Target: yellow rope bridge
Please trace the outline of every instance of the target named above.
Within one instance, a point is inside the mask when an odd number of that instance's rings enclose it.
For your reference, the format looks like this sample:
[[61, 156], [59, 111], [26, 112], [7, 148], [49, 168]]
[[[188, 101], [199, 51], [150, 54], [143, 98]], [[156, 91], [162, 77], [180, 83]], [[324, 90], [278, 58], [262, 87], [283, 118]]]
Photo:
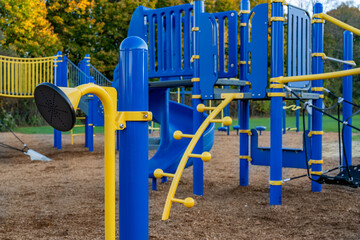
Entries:
[[33, 93], [37, 85], [44, 82], [55, 83], [56, 79], [57, 56], [40, 58], [18, 58], [14, 57], [0, 56], [0, 97], [23, 98], [33, 98]]

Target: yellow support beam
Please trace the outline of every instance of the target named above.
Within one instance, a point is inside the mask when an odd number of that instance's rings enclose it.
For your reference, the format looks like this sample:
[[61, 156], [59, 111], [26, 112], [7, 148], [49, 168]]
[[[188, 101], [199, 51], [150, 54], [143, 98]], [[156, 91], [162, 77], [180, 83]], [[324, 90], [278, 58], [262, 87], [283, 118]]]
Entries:
[[324, 13], [320, 13], [318, 14], [314, 14], [313, 18], [320, 18], [330, 22], [344, 29], [354, 33], [355, 34], [360, 36], [360, 30], [339, 20]]
[[333, 72], [320, 74], [315, 74], [305, 75], [286, 77], [281, 77], [273, 78], [273, 81], [279, 83], [287, 83], [292, 82], [309, 81], [326, 79], [337, 78], [354, 75], [359, 75], [360, 73], [360, 68], [356, 68], [354, 69], [346, 70]]

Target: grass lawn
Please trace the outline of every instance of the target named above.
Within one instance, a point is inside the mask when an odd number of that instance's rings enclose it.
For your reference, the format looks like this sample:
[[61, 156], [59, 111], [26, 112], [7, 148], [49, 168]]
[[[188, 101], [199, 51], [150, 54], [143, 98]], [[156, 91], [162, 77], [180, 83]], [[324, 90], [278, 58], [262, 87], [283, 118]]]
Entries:
[[[53, 129], [49, 126], [43, 126], [39, 127], [19, 127], [14, 129], [16, 132], [28, 134], [53, 134]], [[265, 126], [267, 129], [267, 131], [270, 130], [270, 118], [250, 118], [250, 129], [254, 128], [257, 126]], [[323, 130], [326, 132], [337, 132], [337, 123], [332, 119], [324, 115], [323, 122]], [[290, 116], [292, 117], [287, 117], [287, 127], [295, 128], [296, 124], [296, 117]], [[360, 115], [358, 115], [353, 118], [353, 126], [360, 126]], [[74, 133], [84, 133], [84, 127], [80, 127], [78, 128], [74, 128]], [[104, 129], [103, 127], [95, 127], [94, 133], [103, 133]], [[230, 129], [235, 125], [239, 125], [237, 119], [234, 119]], [[353, 139], [360, 142], [360, 135], [356, 135]], [[302, 118], [300, 118], [300, 131], [302, 131]], [[222, 125], [217, 123], [216, 128]], [[159, 127], [156, 123], [154, 127]], [[65, 132], [65, 134], [70, 134], [70, 132]], [[306, 126], [307, 124], [307, 118], [306, 120]]]

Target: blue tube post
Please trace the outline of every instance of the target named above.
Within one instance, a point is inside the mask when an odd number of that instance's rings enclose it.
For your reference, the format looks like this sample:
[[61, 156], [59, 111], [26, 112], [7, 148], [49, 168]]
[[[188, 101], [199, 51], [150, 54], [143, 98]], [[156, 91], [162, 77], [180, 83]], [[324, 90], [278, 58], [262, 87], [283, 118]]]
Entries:
[[[119, 239], [126, 239], [139, 240], [148, 239], [148, 122], [134, 122], [130, 121], [126, 123], [126, 128], [120, 132], [119, 171]], [[139, 37], [129, 37], [124, 40], [120, 46], [119, 57], [120, 84], [118, 89], [118, 111], [149, 111], [148, 72], [148, 48], [146, 43]]]
[[[94, 117], [96, 109], [94, 108], [98, 107], [96, 105], [95, 97], [97, 96], [92, 95], [88, 95], [89, 99], [88, 106], [88, 116], [85, 117], [85, 129], [87, 129], [86, 132], [87, 133], [85, 136], [87, 144], [87, 146], [89, 150], [89, 152], [93, 152], [94, 146]], [[91, 75], [90, 78], [89, 82], [91, 83], [95, 83], [95, 81], [93, 77]]]
[[[90, 152], [92, 152], [93, 146], [93, 123], [94, 105], [94, 97], [96, 97], [92, 95], [88, 95], [88, 115], [85, 116], [85, 147], [87, 147], [88, 148]], [[95, 83], [95, 82], [92, 78], [91, 80], [90, 71], [90, 60], [91, 58], [89, 54], [86, 54], [83, 60], [80, 61], [78, 65], [79, 65], [80, 70], [85, 73], [86, 77], [81, 74], [80, 80], [80, 84], [84, 84], [90, 82]]]
[[181, 103], [184, 104], [185, 104], [185, 89], [183, 86], [181, 89]]
[[152, 178], [152, 189], [153, 191], [157, 191], [157, 178]]
[[[248, 159], [240, 158], [243, 156], [249, 156], [249, 135], [243, 132], [239, 134], [240, 147], [239, 151], [240, 159], [240, 171], [239, 181], [240, 186], [249, 186], [249, 163]], [[238, 120], [240, 129], [243, 130], [249, 130], [249, 100], [239, 100]], [[240, 49], [240, 61], [247, 63], [248, 59], [248, 53], [247, 55], [246, 45], [248, 41], [248, 24], [244, 24], [247, 26], [240, 26], [240, 42], [241, 40]], [[241, 3], [240, 10], [243, 11], [240, 17], [241, 23], [246, 23], [249, 15], [248, 11], [250, 11], [250, 0], [242, 0]], [[241, 64], [240, 67], [240, 74], [239, 78], [242, 80], [247, 80], [247, 64]], [[249, 86], [240, 87], [241, 92], [249, 92]]]
[[[299, 122], [300, 115], [300, 111], [298, 108], [296, 111], [296, 132], [299, 132], [300, 130], [300, 120]], [[296, 100], [296, 106], [297, 108], [300, 104], [300, 101], [298, 100]], [[306, 129], [302, 130], [305, 131], [305, 130]]]
[[[228, 104], [224, 109], [224, 117], [229, 116], [230, 116], [230, 104]], [[225, 126], [226, 128], [227, 135], [229, 135], [230, 127], [231, 126]], [[230, 89], [230, 86], [224, 86], [224, 89]]]
[[[67, 87], [67, 58], [66, 56], [62, 56], [62, 52], [60, 50], [55, 56], [57, 57], [56, 60], [57, 61], [56, 66], [56, 71], [54, 71], [56, 75], [55, 78], [56, 80], [55, 85], [59, 87]], [[58, 150], [62, 149], [62, 132], [55, 129], [54, 130], [54, 147], [58, 149]]]
[[[314, 23], [312, 26], [313, 37], [312, 42], [312, 53], [323, 53], [324, 51], [323, 45], [324, 37], [323, 23]], [[322, 160], [322, 134], [313, 134], [312, 137], [311, 160]], [[312, 112], [312, 132], [322, 132], [322, 113], [313, 109]], [[323, 60], [321, 56], [315, 56], [312, 60], [312, 73], [315, 74], [323, 73]], [[322, 164], [318, 163], [313, 163], [311, 166], [312, 177], [316, 180], [321, 173], [322, 171]], [[323, 86], [323, 80], [312, 81], [313, 90], [320, 90]], [[311, 188], [313, 192], [320, 192], [322, 189], [322, 185], [313, 181], [311, 183]], [[315, 15], [323, 12], [323, 5], [320, 3], [316, 3], [313, 10]], [[314, 106], [321, 108], [323, 107], [323, 100], [324, 99], [320, 98], [313, 101]], [[323, 91], [311, 91], [314, 93], [323, 94]]]
[[[349, 31], [345, 31], [343, 34], [343, 60], [348, 61], [353, 61], [353, 34]], [[348, 126], [344, 126], [344, 150], [346, 154], [347, 161], [349, 165], [352, 165], [352, 128]], [[352, 87], [352, 83], [353, 77], [352, 76], [343, 77], [343, 99], [352, 102], [352, 91], [353, 91]], [[348, 103], [344, 102], [343, 107], [343, 120], [346, 121], [352, 114], [352, 105]], [[352, 66], [347, 64], [343, 64], [343, 70], [347, 70], [352, 69]], [[345, 158], [343, 156], [343, 161], [342, 166], [346, 166]], [[352, 124], [352, 119], [349, 119], [347, 123]]]
[[[271, 143], [270, 150], [270, 205], [282, 205], [282, 120], [282, 106], [283, 98], [280, 94], [283, 94], [283, 90], [278, 88], [271, 88], [271, 94], [279, 94], [278, 96], [271, 96], [271, 134], [270, 141]], [[284, 75], [284, 68], [283, 64], [284, 60], [284, 27], [282, 21], [273, 21], [271, 25], [271, 78], [279, 77]], [[272, 2], [272, 17], [277, 17], [284, 18], [283, 10], [283, 6], [281, 2]]]
[[[203, 195], [203, 161], [198, 158], [193, 158], [193, 194], [201, 196]], [[195, 134], [198, 129], [203, 121], [203, 114], [198, 112], [196, 108], [200, 104], [204, 102], [200, 99], [196, 98], [192, 98], [193, 116], [193, 133]], [[194, 8], [193, 27], [200, 27], [199, 23], [200, 21], [200, 16], [204, 11], [204, 0], [194, 0]], [[193, 55], [200, 55], [199, 31], [193, 31]], [[200, 66], [199, 61], [201, 61], [201, 57], [200, 59], [194, 59], [193, 66], [194, 71], [193, 74], [193, 78], [200, 78]], [[203, 151], [203, 137], [201, 137], [195, 147], [193, 153], [197, 154], [201, 154]], [[192, 96], [201, 95], [200, 88], [200, 82], [194, 82], [192, 90]]]
[[286, 105], [286, 103], [284, 100], [283, 105], [283, 134], [286, 134], [286, 107], [285, 109]]

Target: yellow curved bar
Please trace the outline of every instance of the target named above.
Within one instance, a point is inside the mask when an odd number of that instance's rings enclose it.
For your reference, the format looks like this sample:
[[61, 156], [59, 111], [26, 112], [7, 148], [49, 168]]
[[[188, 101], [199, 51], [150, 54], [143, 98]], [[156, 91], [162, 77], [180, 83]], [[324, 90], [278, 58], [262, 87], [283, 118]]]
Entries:
[[116, 127], [115, 122], [116, 112], [117, 114], [116, 105], [117, 93], [115, 88], [109, 87], [101, 87], [97, 85], [91, 83], [78, 86], [77, 89], [81, 91], [81, 95], [92, 94], [96, 95], [102, 103], [104, 108], [104, 138], [106, 143], [104, 145], [104, 164], [105, 172], [104, 170], [105, 186], [105, 240], [111, 240], [115, 239], [116, 224], [115, 219], [115, 215], [116, 211], [115, 206], [115, 135]]
[[319, 74], [302, 75], [298, 76], [284, 77], [273, 78], [273, 81], [275, 81], [279, 83], [287, 83], [291, 82], [308, 81], [318, 80], [325, 79], [335, 78], [347, 76], [356, 75], [360, 74], [360, 68], [355, 68], [355, 69], [339, 71], [327, 73]]
[[345, 23], [339, 20], [324, 13], [319, 13], [321, 14], [316, 14], [312, 17], [321, 18], [334, 24], [344, 29], [354, 33], [355, 34], [360, 36], [360, 30]]
[[207, 127], [210, 123], [220, 112], [224, 108], [234, 99], [236, 98], [236, 94], [227, 94], [226, 98], [222, 101], [220, 105], [215, 108], [208, 116], [201, 125], [194, 135], [184, 153], [178, 166], [167, 197], [162, 216], [162, 220], [168, 220], [172, 204], [174, 200], [175, 194], [182, 174], [190, 155], [191, 155], [194, 148]]

